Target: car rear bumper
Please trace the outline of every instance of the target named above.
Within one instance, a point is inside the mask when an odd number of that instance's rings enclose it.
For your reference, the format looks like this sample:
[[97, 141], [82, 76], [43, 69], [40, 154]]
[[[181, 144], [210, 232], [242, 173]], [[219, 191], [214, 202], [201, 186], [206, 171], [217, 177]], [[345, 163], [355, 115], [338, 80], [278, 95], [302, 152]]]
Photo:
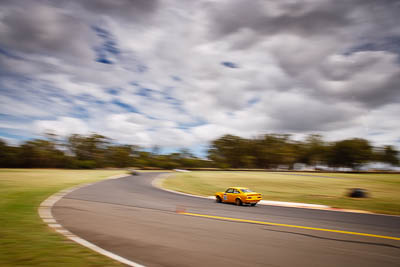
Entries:
[[257, 203], [262, 199], [256, 199], [252, 200], [251, 198], [250, 200], [248, 199], [243, 202], [249, 204], [253, 203]]

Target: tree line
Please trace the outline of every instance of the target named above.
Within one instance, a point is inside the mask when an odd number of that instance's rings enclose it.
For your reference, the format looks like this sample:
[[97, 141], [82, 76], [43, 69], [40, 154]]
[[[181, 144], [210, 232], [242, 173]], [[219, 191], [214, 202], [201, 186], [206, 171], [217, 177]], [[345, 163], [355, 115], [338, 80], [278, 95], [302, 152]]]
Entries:
[[302, 141], [294, 141], [289, 134], [267, 134], [255, 138], [247, 139], [232, 135], [226, 135], [211, 142], [210, 148], [208, 156], [216, 166], [223, 168], [258, 168], [265, 169], [282, 168], [293, 169], [294, 163], [301, 163], [311, 166], [327, 166], [336, 168], [341, 167], [356, 169], [360, 168], [364, 164], [370, 162], [382, 162], [397, 166], [399, 163], [398, 152], [393, 146], [373, 147], [369, 141], [365, 139], [357, 138], [347, 139], [334, 142], [325, 142], [321, 135], [312, 134]]
[[111, 139], [99, 134], [94, 133], [89, 135], [85, 135], [73, 134], [64, 140], [53, 134], [47, 134], [46, 138], [27, 141], [18, 146], [10, 146], [0, 138], [0, 167], [5, 168], [57, 168], [88, 169], [113, 167], [117, 168], [134, 167], [142, 168], [149, 167], [165, 169], [172, 169], [185, 167], [194, 168], [208, 167], [208, 161], [197, 157], [192, 154], [187, 150], [183, 149], [178, 152], [165, 155], [159, 154], [157, 147], [151, 151], [147, 151], [135, 145], [122, 145], [113, 143]]
[[264, 169], [283, 168], [292, 169], [296, 162], [314, 166], [346, 167], [356, 169], [368, 162], [382, 162], [394, 165], [399, 165], [398, 151], [392, 146], [373, 147], [368, 140], [357, 138], [349, 139], [333, 142], [325, 142], [320, 135], [311, 135], [302, 141], [294, 141], [290, 135], [280, 134], [268, 134], [248, 139], [232, 135], [226, 135], [212, 141], [207, 152], [207, 160], [195, 156], [188, 149], [182, 149], [178, 152], [167, 154], [160, 154], [157, 147], [149, 151], [134, 145], [123, 145], [114, 143], [111, 139], [99, 134], [94, 133], [89, 135], [74, 134], [64, 139], [52, 134], [47, 134], [45, 138], [26, 141], [18, 146], [12, 146], [0, 139], [0, 168], [62, 168], [85, 169], [114, 167], [118, 168], [133, 167], [144, 168], [149, 167], [165, 169], [188, 168], [255, 168]]

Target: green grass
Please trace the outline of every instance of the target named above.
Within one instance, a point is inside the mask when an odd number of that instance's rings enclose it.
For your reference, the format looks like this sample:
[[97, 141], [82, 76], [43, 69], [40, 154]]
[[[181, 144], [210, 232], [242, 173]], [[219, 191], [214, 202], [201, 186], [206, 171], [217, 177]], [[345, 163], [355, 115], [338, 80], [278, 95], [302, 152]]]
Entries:
[[41, 202], [54, 193], [66, 188], [79, 184], [97, 181], [116, 174], [121, 174], [125, 171], [113, 170], [63, 170], [41, 169], [0, 169], [0, 266], [120, 266], [122, 265], [104, 256], [100, 255], [69, 240], [49, 229], [38, 216], [37, 209]]
[[[245, 186], [263, 194], [263, 199], [268, 200], [297, 202], [327, 205], [338, 208], [365, 210], [380, 213], [400, 215], [400, 174], [355, 174], [333, 173], [292, 173], [297, 175], [286, 175], [290, 173], [266, 172], [207, 172], [201, 172], [179, 173], [170, 178], [164, 180], [162, 186], [169, 189], [188, 193], [208, 196], [220, 191], [224, 191], [227, 187], [234, 186]], [[364, 188], [370, 191], [370, 198], [358, 199], [346, 197], [349, 188], [356, 188], [354, 187]], [[299, 174], [311, 176], [296, 176]], [[315, 176], [324, 176], [324, 178], [320, 177]]]

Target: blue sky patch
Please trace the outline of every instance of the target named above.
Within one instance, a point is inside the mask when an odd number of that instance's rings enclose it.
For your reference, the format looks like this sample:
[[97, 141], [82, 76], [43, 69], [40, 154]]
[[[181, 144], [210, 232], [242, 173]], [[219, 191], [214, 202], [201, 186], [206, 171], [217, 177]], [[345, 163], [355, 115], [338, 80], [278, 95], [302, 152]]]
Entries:
[[143, 73], [145, 72], [148, 71], [148, 67], [146, 65], [142, 64], [138, 64], [136, 70], [138, 71], [136, 72]]
[[108, 93], [112, 95], [118, 95], [119, 93], [119, 89], [113, 88], [111, 88], [107, 90], [107, 94]]
[[348, 55], [349, 55], [356, 52], [363, 51], [388, 51], [394, 53], [398, 55], [400, 61], [400, 36], [393, 36], [391, 37], [387, 37], [375, 42], [367, 42], [360, 45], [358, 45], [349, 49], [348, 51], [343, 54]]
[[153, 90], [148, 88], [140, 87], [139, 91], [136, 94], [140, 96], [147, 97], [151, 97], [151, 95], [153, 91]]
[[175, 105], [182, 105], [182, 101], [181, 101], [176, 98], [170, 96], [166, 96], [165, 98], [170, 104]]
[[136, 108], [132, 106], [122, 102], [118, 100], [116, 100], [114, 99], [111, 103], [125, 109], [126, 110], [130, 112], [136, 113], [140, 113]]
[[108, 59], [104, 57], [100, 57], [96, 59], [97, 62], [105, 64], [113, 64], [113, 62]]
[[383, 132], [370, 132], [369, 131], [368, 136], [376, 136], [384, 134]]
[[103, 49], [107, 52], [111, 53], [112, 54], [119, 54], [120, 52], [115, 41], [113, 40], [105, 40], [104, 44], [103, 45]]
[[94, 50], [96, 53], [97, 57], [96, 61], [100, 63], [107, 64], [113, 64], [113, 61], [109, 58], [115, 58], [116, 55], [120, 54], [120, 50], [119, 49], [116, 41], [114, 37], [110, 32], [103, 28], [96, 26], [92, 26], [92, 28], [96, 33], [97, 36], [101, 39], [102, 43], [98, 46], [95, 47]]
[[251, 106], [259, 102], [260, 100], [260, 98], [259, 97], [255, 97], [253, 98], [248, 101], [248, 105]]
[[98, 100], [93, 96], [89, 94], [83, 93], [85, 94], [79, 94], [79, 100], [85, 101], [88, 102], [94, 102]]
[[180, 123], [178, 127], [179, 129], [183, 129], [184, 130], [189, 129], [195, 127], [196, 127], [207, 124], [207, 122], [203, 120], [199, 119], [194, 122], [188, 123]]
[[7, 49], [0, 47], [0, 55], [2, 55], [6, 56], [10, 58], [21, 60], [23, 59], [22, 57], [18, 56], [14, 53]]
[[72, 114], [70, 114], [74, 117], [81, 118], [79, 119], [85, 118], [89, 118], [89, 112], [84, 107], [80, 107], [78, 106], [74, 108]]
[[130, 84], [137, 87], [141, 85], [137, 82], [135, 81], [131, 82]]
[[229, 68], [239, 68], [238, 65], [232, 62], [226, 61], [220, 63], [222, 64], [222, 65]]
[[178, 76], [173, 76], [175, 75], [171, 76], [172, 80], [180, 82], [181, 81], [183, 80]]
[[[32, 136], [30, 133], [24, 134], [23, 135], [21, 131], [19, 131], [12, 129], [0, 127], [0, 139], [13, 139], [18, 141], [20, 142], [29, 140], [36, 137], [37, 136]], [[14, 132], [18, 132], [18, 134], [14, 134]], [[7, 142], [8, 144], [7, 140], [5, 140]]]

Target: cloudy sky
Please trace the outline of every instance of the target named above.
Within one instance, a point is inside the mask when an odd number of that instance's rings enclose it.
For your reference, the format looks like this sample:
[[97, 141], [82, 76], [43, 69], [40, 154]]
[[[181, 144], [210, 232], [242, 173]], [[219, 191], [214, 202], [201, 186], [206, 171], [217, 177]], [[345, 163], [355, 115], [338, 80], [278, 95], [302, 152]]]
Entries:
[[264, 133], [290, 133], [299, 139], [310, 133], [321, 133], [328, 141], [353, 137], [367, 138], [377, 145], [388, 144], [400, 146], [400, 1], [396, 0], [215, 0], [197, 1], [167, 0], [48, 0], [14, 1], [0, 0], [0, 137], [11, 144], [39, 136], [48, 130], [61, 135], [96, 132], [112, 138], [117, 142], [150, 147], [157, 145], [171, 149], [187, 146], [199, 154], [208, 141], [228, 133], [251, 138]]

